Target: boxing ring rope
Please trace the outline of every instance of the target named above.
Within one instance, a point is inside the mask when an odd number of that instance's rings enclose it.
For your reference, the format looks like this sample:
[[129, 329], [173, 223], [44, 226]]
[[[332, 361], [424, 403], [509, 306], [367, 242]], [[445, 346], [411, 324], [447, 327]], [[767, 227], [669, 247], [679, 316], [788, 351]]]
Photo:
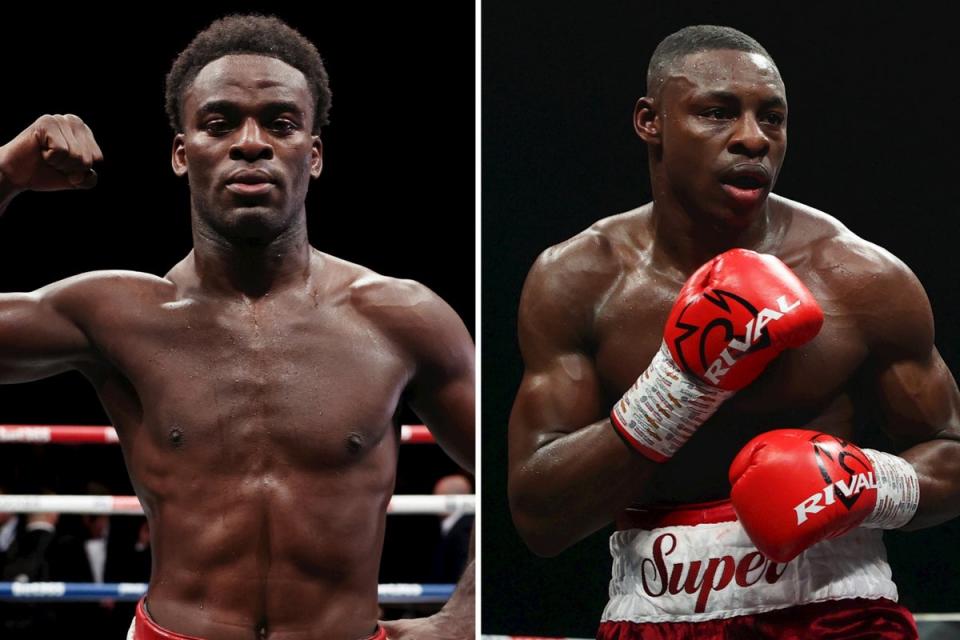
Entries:
[[[38, 513], [53, 512], [76, 514], [119, 515], [142, 515], [143, 511], [136, 496], [39, 495], [0, 495], [0, 512]], [[0, 443], [61, 444], [115, 444], [119, 442], [115, 429], [108, 426], [59, 425], [18, 425], [0, 424]], [[455, 495], [394, 495], [388, 506], [387, 514], [418, 515], [440, 515], [457, 511], [475, 513], [475, 496]], [[424, 425], [402, 425], [400, 433], [401, 442], [405, 444], [429, 444], [435, 442], [429, 430]]]
[[[41, 513], [52, 512], [72, 514], [117, 515], [143, 515], [143, 510], [136, 496], [70, 495], [0, 495], [0, 512], [27, 513]], [[394, 495], [391, 499], [386, 512], [392, 515], [439, 515], [452, 513], [458, 511], [469, 514], [475, 513], [475, 495]]]
[[[0, 601], [37, 602], [41, 601], [78, 602], [88, 602], [109, 599], [120, 601], [137, 601], [146, 593], [148, 584], [144, 583], [78, 583], [56, 582], [0, 582]], [[446, 602], [452, 594], [455, 584], [416, 584], [392, 583], [378, 585], [379, 603], [384, 604], [437, 604]]]
[[[119, 442], [115, 429], [110, 426], [70, 425], [22, 425], [0, 424], [0, 443], [57, 444], [115, 444]], [[400, 431], [401, 442], [405, 444], [432, 444], [436, 441], [425, 425], [402, 425]]]

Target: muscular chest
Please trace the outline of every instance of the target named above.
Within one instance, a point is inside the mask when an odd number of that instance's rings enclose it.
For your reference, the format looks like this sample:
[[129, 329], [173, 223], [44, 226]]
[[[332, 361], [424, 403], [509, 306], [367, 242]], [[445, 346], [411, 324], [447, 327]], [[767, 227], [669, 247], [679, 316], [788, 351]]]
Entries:
[[281, 454], [288, 462], [349, 461], [352, 456], [377, 445], [388, 434], [410, 372], [410, 364], [382, 333], [349, 309], [295, 308], [283, 311], [238, 309], [213, 311], [200, 305], [170, 305], [109, 342], [110, 358], [128, 384], [128, 389], [108, 389], [101, 394], [115, 422], [134, 422], [159, 446], [187, 451], [202, 443], [204, 451], [240, 451], [245, 459], [254, 448]]
[[[756, 415], [790, 412], [815, 416], [847, 391], [856, 372], [866, 357], [866, 347], [853, 310], [811, 275], [799, 269], [798, 275], [809, 287], [824, 311], [825, 322], [818, 336], [805, 346], [782, 353], [755, 382], [728, 401], [726, 410], [737, 414]], [[626, 390], [646, 367], [661, 344], [663, 327], [681, 285], [635, 274], [622, 280], [597, 315], [596, 362], [605, 391], [613, 401]]]

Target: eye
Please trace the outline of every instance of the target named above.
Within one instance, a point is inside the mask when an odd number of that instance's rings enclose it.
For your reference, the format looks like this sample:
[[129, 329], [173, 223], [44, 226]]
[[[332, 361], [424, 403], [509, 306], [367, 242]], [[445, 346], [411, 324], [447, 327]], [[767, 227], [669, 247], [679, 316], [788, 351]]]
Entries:
[[770, 124], [775, 126], [779, 126], [783, 124], [785, 120], [785, 115], [778, 112], [768, 112], [761, 115], [761, 121], [767, 124]]
[[223, 119], [215, 119], [205, 122], [202, 126], [203, 129], [212, 135], [217, 135], [225, 133], [230, 129], [229, 123]]
[[271, 127], [278, 132], [286, 134], [292, 133], [300, 127], [295, 123], [286, 119], [277, 119], [272, 123]]
[[735, 117], [735, 115], [731, 109], [723, 107], [712, 107], [701, 112], [701, 116], [709, 119], [720, 120], [727, 120]]

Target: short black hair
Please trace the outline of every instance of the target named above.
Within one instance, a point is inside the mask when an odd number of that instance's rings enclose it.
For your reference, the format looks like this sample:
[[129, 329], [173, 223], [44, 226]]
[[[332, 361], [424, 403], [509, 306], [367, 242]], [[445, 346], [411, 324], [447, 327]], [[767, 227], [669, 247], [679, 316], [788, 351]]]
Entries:
[[315, 46], [300, 33], [278, 18], [259, 14], [232, 14], [217, 20], [195, 36], [188, 46], [177, 56], [166, 78], [165, 105], [170, 124], [175, 132], [182, 132], [182, 102], [183, 94], [201, 70], [212, 61], [231, 54], [249, 54], [269, 56], [280, 60], [301, 71], [305, 76], [314, 100], [313, 134], [318, 135], [322, 126], [328, 124], [331, 99], [327, 73], [320, 55]]
[[647, 69], [647, 94], [657, 91], [675, 63], [690, 54], [714, 50], [734, 50], [760, 54], [769, 60], [777, 68], [770, 54], [755, 39], [736, 29], [730, 27], [710, 25], [695, 25], [686, 27], [666, 37], [659, 43], [652, 56]]

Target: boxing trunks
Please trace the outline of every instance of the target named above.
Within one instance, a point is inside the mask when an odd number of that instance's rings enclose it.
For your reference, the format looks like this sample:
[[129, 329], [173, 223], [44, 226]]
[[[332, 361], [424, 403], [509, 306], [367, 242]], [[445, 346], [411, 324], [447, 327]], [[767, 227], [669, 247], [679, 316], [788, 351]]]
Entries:
[[898, 594], [888, 565], [880, 529], [855, 529], [842, 536], [816, 544], [786, 564], [769, 561], [757, 551], [738, 522], [728, 501], [664, 509], [627, 510], [617, 521], [618, 529], [610, 539], [613, 567], [608, 603], [604, 610], [597, 639], [633, 639], [814, 638], [917, 638], [916, 626], [910, 613], [896, 602]]
[[[203, 640], [194, 636], [188, 636], [169, 631], [161, 627], [151, 619], [146, 609], [145, 597], [138, 602], [134, 619], [128, 632], [127, 640]], [[365, 640], [388, 640], [384, 628], [378, 626], [377, 631]]]

